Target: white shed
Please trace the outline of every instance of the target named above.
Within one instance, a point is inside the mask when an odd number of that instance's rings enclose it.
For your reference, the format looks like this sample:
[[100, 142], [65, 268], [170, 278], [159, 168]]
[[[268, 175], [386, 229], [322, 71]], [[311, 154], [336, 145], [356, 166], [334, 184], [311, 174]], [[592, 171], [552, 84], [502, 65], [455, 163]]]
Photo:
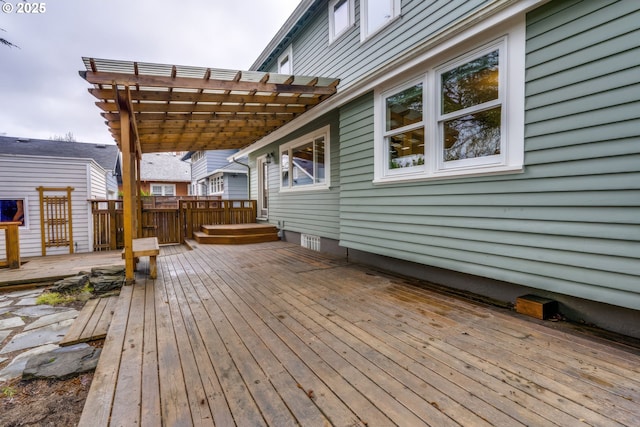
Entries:
[[[70, 252], [69, 242], [56, 242], [62, 227], [71, 236], [74, 252], [91, 252], [93, 239], [90, 199], [117, 198], [117, 179], [120, 172], [119, 151], [116, 145], [93, 144], [6, 137], [0, 137], [0, 207], [5, 206], [1, 220], [9, 220], [18, 205], [24, 211], [23, 224], [19, 229], [21, 257], [39, 256], [43, 254], [43, 236], [46, 255], [64, 254]], [[56, 197], [43, 207], [45, 223], [44, 228], [41, 213], [41, 193], [40, 188], [43, 195]], [[65, 216], [71, 223], [60, 224], [56, 217]], [[0, 247], [0, 259], [5, 258], [5, 249], [3, 243]], [[65, 198], [70, 193], [70, 204]], [[71, 215], [67, 215], [70, 207]]]

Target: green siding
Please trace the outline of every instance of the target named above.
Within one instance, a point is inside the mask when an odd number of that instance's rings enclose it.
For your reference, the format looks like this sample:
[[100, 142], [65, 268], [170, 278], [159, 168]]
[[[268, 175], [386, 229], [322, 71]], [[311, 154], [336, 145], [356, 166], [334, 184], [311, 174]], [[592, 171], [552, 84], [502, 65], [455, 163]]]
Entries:
[[[301, 75], [314, 75], [340, 78], [342, 89], [384, 65], [390, 60], [404, 53], [416, 45], [440, 32], [453, 22], [471, 14], [483, 5], [491, 2], [491, 0], [469, 0], [461, 1], [439, 0], [426, 1], [420, 0], [402, 0], [402, 15], [382, 31], [362, 44], [360, 40], [360, 1], [355, 1], [355, 26], [333, 43], [329, 45], [328, 1], [319, 6], [316, 14], [306, 26], [303, 32], [292, 41], [294, 73]], [[277, 65], [273, 62], [265, 68], [272, 71], [277, 70]]]
[[[303, 127], [286, 137], [252, 154], [252, 171], [255, 167], [255, 158], [272, 151], [277, 159], [279, 151], [279, 146], [330, 124], [330, 166], [331, 186], [329, 190], [317, 190], [286, 192], [280, 192], [280, 169], [279, 158], [269, 166], [270, 205], [269, 210], [269, 222], [276, 225], [283, 224], [285, 230], [311, 234], [337, 240], [339, 236], [339, 205], [340, 183], [339, 171], [340, 155], [338, 116], [336, 111], [317, 119], [313, 123]], [[256, 173], [251, 173], [252, 179], [251, 186], [252, 198], [257, 198], [258, 185]]]
[[[640, 140], [640, 54], [638, 24], [640, 20], [640, 2], [588, 1], [553, 1], [529, 13], [527, 17], [525, 172], [521, 174], [380, 185], [373, 185], [373, 95], [367, 94], [340, 109], [341, 164], [340, 239], [343, 246], [369, 252], [636, 309], [640, 308]], [[431, 2], [427, 8], [442, 2]]]

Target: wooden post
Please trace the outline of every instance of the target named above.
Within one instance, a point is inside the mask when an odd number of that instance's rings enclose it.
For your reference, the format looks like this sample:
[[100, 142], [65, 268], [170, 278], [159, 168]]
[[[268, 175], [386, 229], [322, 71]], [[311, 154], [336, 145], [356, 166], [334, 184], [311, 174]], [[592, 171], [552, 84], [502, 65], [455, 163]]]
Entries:
[[115, 200], [109, 200], [108, 203], [109, 228], [108, 233], [109, 231], [109, 241], [111, 250], [117, 250], [117, 217], [116, 208], [117, 208]]
[[123, 205], [124, 239], [125, 263], [125, 277], [128, 282], [132, 282], [135, 278], [135, 264], [132, 247], [135, 230], [134, 224], [135, 220], [135, 203], [133, 179], [135, 171], [134, 160], [132, 157], [132, 147], [130, 135], [130, 113], [125, 109], [120, 110], [121, 133], [120, 138], [123, 163]]
[[67, 195], [68, 222], [67, 225], [68, 225], [69, 247], [69, 253], [72, 254], [74, 253], [73, 227], [72, 214], [72, 206], [71, 191], [74, 189], [71, 187], [66, 187]]

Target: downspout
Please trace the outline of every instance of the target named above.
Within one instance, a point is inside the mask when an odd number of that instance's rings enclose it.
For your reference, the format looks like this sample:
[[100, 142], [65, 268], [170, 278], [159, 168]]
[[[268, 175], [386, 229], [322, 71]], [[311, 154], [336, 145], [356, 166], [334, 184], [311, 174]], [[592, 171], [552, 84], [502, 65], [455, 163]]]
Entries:
[[251, 174], [251, 170], [250, 165], [239, 162], [234, 158], [236, 157], [232, 157], [232, 162], [238, 164], [247, 168], [247, 179], [248, 195], [248, 199], [251, 200], [251, 177], [250, 172]]

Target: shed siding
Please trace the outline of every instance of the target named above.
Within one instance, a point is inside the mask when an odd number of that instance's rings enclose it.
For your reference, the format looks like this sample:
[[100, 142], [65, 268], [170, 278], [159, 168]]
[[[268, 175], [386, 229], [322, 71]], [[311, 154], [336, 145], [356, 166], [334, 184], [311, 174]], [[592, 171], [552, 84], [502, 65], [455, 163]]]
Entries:
[[[270, 152], [275, 153], [276, 161], [269, 166], [269, 183], [270, 195], [269, 222], [280, 226], [285, 230], [316, 235], [337, 240], [339, 236], [340, 152], [338, 116], [337, 111], [317, 119], [311, 124], [301, 128], [287, 137], [253, 154], [260, 156]], [[280, 191], [280, 162], [278, 158], [279, 146], [321, 128], [330, 124], [330, 175], [331, 185], [329, 190], [317, 190], [286, 192]], [[251, 197], [256, 200], [258, 190], [257, 173], [251, 173]], [[256, 162], [252, 155], [251, 169], [255, 172]]]
[[107, 199], [107, 173], [100, 167], [96, 164], [87, 164], [88, 172], [90, 179], [90, 198], [95, 199]]
[[[389, 25], [380, 32], [362, 44], [360, 40], [360, 1], [355, 1], [355, 26], [333, 43], [329, 44], [328, 8], [327, 1], [320, 7], [303, 32], [293, 40], [292, 49], [294, 73], [301, 75], [314, 75], [341, 78], [340, 88], [347, 87], [402, 53], [443, 30], [451, 23], [471, 14], [483, 5], [491, 2], [491, 0], [471, 0], [461, 1], [439, 0], [430, 1], [414, 0], [406, 1], [402, 2], [401, 17]], [[277, 63], [272, 63], [265, 68], [273, 72], [277, 71]]]
[[236, 174], [224, 173], [224, 192], [223, 199], [240, 200], [247, 200], [247, 178], [246, 174]]
[[[79, 161], [74, 159], [36, 158], [25, 156], [2, 156], [0, 160], [0, 180], [3, 184], [0, 188], [0, 198], [27, 198], [27, 226], [20, 228], [20, 245], [21, 257], [41, 256], [41, 241], [39, 199], [38, 187], [73, 187], [72, 196], [73, 230], [74, 241], [78, 243], [77, 252], [88, 252], [92, 250], [89, 237], [90, 223], [89, 207], [87, 201], [90, 197], [90, 190], [88, 186], [88, 179], [87, 162]], [[68, 248], [47, 248], [47, 255], [64, 254], [69, 252]], [[0, 258], [6, 257], [4, 245], [0, 245]]]
[[640, 19], [640, 3], [603, 1], [585, 2], [552, 2], [530, 13], [527, 18], [526, 124], [525, 131], [525, 172], [521, 174], [403, 184], [373, 185], [373, 95], [366, 95], [344, 107], [341, 112], [341, 178], [340, 241], [346, 247], [635, 309], [640, 308], [640, 167], [640, 86], [637, 81], [640, 69], [637, 23]]

